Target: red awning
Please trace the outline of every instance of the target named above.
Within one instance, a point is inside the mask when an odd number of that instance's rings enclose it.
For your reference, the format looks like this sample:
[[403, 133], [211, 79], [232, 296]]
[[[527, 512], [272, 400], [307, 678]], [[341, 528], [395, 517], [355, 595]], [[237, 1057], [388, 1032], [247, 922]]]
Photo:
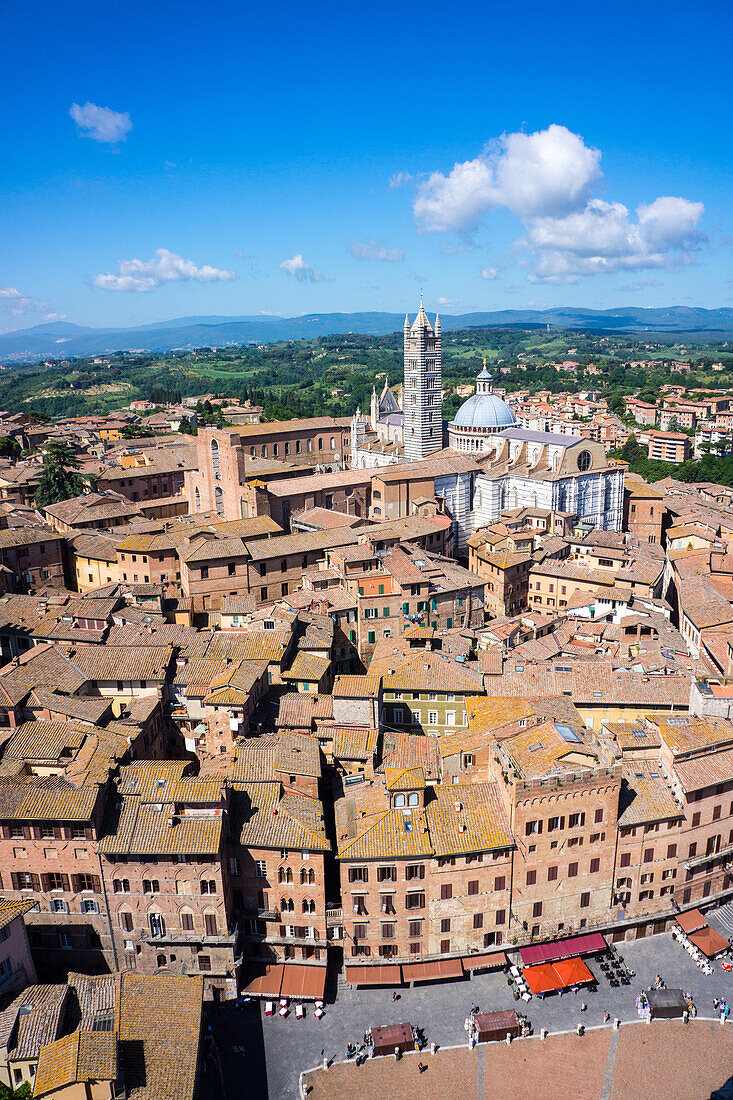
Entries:
[[416, 982], [454, 978], [463, 976], [463, 968], [459, 958], [441, 960], [402, 965], [402, 971], [405, 982]]
[[360, 986], [402, 985], [402, 969], [400, 965], [391, 964], [379, 966], [347, 966], [345, 975], [347, 984]]
[[593, 981], [593, 975], [583, 960], [579, 956], [574, 958], [559, 960], [551, 965], [562, 985], [559, 988], [567, 988], [574, 985], [578, 985]]
[[547, 943], [520, 948], [520, 954], [523, 966], [531, 966], [536, 964], [550, 962], [575, 956], [605, 951], [607, 946], [603, 936], [599, 932], [586, 935], [573, 937]]
[[593, 975], [580, 957], [561, 960], [551, 964], [547, 963], [523, 968], [523, 975], [531, 992], [535, 994], [555, 991], [586, 983], [593, 980]]
[[689, 935], [690, 941], [704, 954], [708, 957], [712, 957], [729, 948], [730, 946], [729, 942], [713, 928], [707, 926]]
[[505, 952], [500, 951], [486, 954], [474, 954], [462, 958], [462, 963], [464, 971], [468, 972], [481, 969], [488, 969], [494, 967], [502, 967], [508, 964]]
[[325, 988], [326, 972], [326, 966], [309, 966], [293, 964], [285, 964], [280, 995], [297, 999], [316, 1000], [322, 1000]]
[[556, 991], [560, 987], [557, 983], [558, 979], [551, 964], [539, 964], [523, 969], [523, 975], [531, 992], [534, 994]]
[[698, 909], [694, 909], [677, 915], [676, 920], [681, 929], [689, 935], [689, 934], [707, 926], [707, 922]]
[[243, 987], [242, 991], [250, 996], [279, 997], [283, 978], [284, 965], [280, 964], [261, 966], [251, 971], [248, 982]]

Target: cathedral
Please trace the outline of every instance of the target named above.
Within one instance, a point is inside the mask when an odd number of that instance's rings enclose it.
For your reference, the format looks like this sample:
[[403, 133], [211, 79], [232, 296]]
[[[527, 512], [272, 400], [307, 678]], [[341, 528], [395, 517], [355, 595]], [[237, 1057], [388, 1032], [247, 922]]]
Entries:
[[462, 404], [453, 420], [446, 426], [442, 419], [442, 374], [441, 325], [438, 315], [432, 325], [421, 303], [413, 323], [406, 315], [403, 332], [404, 384], [400, 395], [385, 382], [380, 394], [373, 390], [368, 419], [358, 409], [351, 423], [351, 464], [356, 470], [423, 460], [440, 451], [447, 459], [452, 452], [475, 457], [477, 466], [471, 474], [447, 472], [438, 479], [447, 510], [459, 495], [464, 502], [458, 523], [457, 546], [462, 547], [473, 529], [495, 521], [506, 508], [533, 506], [569, 513], [599, 529], [621, 531], [624, 475], [622, 469], [609, 462], [601, 444], [575, 436], [561, 436], [519, 428], [510, 406], [493, 391], [493, 380], [485, 364], [477, 378], [475, 394]]

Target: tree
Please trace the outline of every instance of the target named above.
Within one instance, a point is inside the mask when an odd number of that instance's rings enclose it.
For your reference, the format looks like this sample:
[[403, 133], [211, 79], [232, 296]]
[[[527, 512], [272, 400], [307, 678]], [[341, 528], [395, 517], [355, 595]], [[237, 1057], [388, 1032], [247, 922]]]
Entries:
[[36, 496], [36, 505], [41, 508], [80, 495], [85, 489], [85, 479], [77, 472], [80, 464], [70, 444], [51, 440], [46, 446], [43, 468]]
[[182, 416], [179, 428], [179, 432], [182, 434], [193, 436], [197, 435], [197, 428], [193, 421], [193, 419], [186, 416]]
[[0, 457], [16, 459], [21, 454], [21, 446], [13, 437], [2, 436], [0, 439]]

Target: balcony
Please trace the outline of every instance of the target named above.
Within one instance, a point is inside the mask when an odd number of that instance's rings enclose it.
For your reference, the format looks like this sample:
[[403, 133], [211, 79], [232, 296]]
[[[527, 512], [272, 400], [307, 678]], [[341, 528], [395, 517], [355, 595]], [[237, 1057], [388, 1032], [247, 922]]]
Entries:
[[343, 921], [343, 910], [340, 908], [326, 908], [326, 925], [327, 929], [341, 926]]
[[265, 921], [276, 921], [280, 919], [280, 914], [278, 909], [272, 909], [258, 908], [256, 915], [257, 918]]
[[234, 947], [237, 939], [236, 934], [210, 935], [202, 935], [195, 932], [190, 932], [175, 930], [167, 930], [161, 934], [154, 934], [148, 930], [141, 930], [140, 935], [140, 941], [144, 943], [157, 944], [201, 945], [205, 947]]

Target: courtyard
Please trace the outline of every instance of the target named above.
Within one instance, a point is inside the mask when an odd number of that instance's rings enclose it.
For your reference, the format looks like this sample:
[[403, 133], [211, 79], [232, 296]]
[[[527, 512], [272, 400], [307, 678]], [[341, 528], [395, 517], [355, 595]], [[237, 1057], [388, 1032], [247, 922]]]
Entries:
[[[630, 985], [612, 988], [595, 958], [585, 959], [598, 983], [597, 992], [579, 991], [516, 1003], [502, 971], [475, 974], [472, 978], [399, 989], [396, 1002], [389, 988], [355, 989], [340, 981], [335, 1003], [326, 1002], [324, 1018], [317, 1020], [309, 1004], [304, 1019], [297, 1020], [293, 1011], [285, 1018], [264, 1016], [264, 1006], [256, 1002], [239, 1010], [230, 1003], [210, 1008], [210, 1023], [221, 1061], [225, 1100], [292, 1100], [299, 1096], [299, 1074], [320, 1067], [324, 1057], [333, 1063], [328, 1071], [307, 1076], [314, 1097], [347, 1096], [353, 1087], [366, 1100], [368, 1082], [389, 1071], [372, 1066], [400, 1066], [399, 1073], [408, 1074], [419, 1059], [431, 1063], [419, 1081], [421, 1094], [430, 1096], [428, 1080], [436, 1064], [445, 1067], [456, 1060], [455, 1079], [447, 1068], [448, 1080], [457, 1083], [467, 1073], [474, 1083], [466, 1095], [475, 1095], [477, 1064], [492, 1055], [472, 1052], [469, 1063], [464, 1023], [473, 1002], [485, 1011], [516, 1007], [528, 1016], [537, 1037], [543, 1027], [552, 1033], [574, 1031], [580, 1022], [589, 1030], [585, 1037], [568, 1036], [573, 1055], [606, 1044], [606, 1054], [598, 1053], [598, 1059], [607, 1058], [612, 1026], [604, 1023], [604, 1012], [625, 1022], [637, 1021], [636, 996], [660, 974], [668, 986], [690, 991], [700, 1017], [716, 1018], [712, 1002], [715, 997], [733, 998], [733, 975], [714, 962], [712, 975], [704, 975], [669, 932], [653, 937], [617, 945], [626, 963], [636, 974]], [[359, 1043], [368, 1027], [406, 1021], [421, 1028], [429, 1046], [420, 1056], [408, 1055], [398, 1064], [391, 1058], [374, 1059], [358, 1069], [351, 1062], [341, 1068], [348, 1042]], [[733, 1057], [727, 1041], [733, 1027], [701, 1022], [686, 1035], [708, 1035], [704, 1028], [713, 1028], [714, 1044], [726, 1046], [733, 1075]], [[514, 1043], [509, 1050], [539, 1049], [544, 1057], [551, 1047], [539, 1039]], [[443, 1049], [437, 1062], [429, 1052], [431, 1042], [441, 1048], [464, 1048], [460, 1052]], [[726, 935], [732, 934], [713, 912], [707, 917]], [[321, 1091], [338, 1087], [322, 1083], [326, 1079], [344, 1084], [340, 1092]], [[535, 1090], [524, 1095], [553, 1095]], [[646, 1025], [631, 1030], [649, 1033]], [[632, 1041], [624, 1038], [621, 1050]], [[566, 1054], [557, 1056], [561, 1065]]]

